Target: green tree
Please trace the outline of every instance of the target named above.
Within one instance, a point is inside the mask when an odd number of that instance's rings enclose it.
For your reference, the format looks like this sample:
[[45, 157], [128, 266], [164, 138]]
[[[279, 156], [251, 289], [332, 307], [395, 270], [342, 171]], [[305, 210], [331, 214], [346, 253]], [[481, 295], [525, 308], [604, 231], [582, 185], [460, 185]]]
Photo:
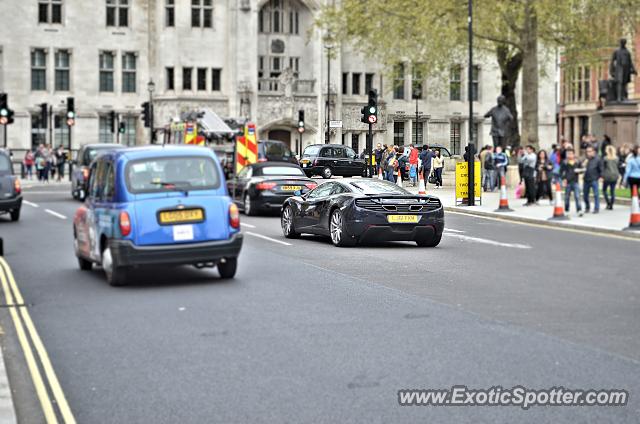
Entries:
[[[615, 38], [622, 34], [633, 35], [640, 16], [640, 0], [511, 0], [474, 0], [474, 43], [477, 49], [475, 56], [493, 54], [501, 70], [502, 92], [513, 115], [517, 118], [516, 87], [522, 73], [522, 138], [518, 126], [518, 120], [514, 119], [510, 143], [519, 145], [520, 139], [538, 144], [538, 89], [541, 61], [550, 60], [558, 50], [564, 55], [569, 63], [578, 61], [603, 60], [615, 44]], [[399, 62], [409, 62], [417, 65], [424, 75], [443, 76], [453, 63], [463, 61], [466, 54], [467, 38], [467, 0], [343, 0], [340, 5], [325, 7], [315, 24], [337, 39], [349, 43], [366, 55], [382, 63], [388, 69]]]

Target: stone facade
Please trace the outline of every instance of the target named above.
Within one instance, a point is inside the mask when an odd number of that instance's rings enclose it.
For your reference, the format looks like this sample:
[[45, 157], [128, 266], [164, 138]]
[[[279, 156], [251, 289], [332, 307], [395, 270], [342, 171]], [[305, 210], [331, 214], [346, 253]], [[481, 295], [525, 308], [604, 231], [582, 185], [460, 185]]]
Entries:
[[[403, 93], [394, 93], [394, 84], [375, 63], [354, 52], [347, 46], [334, 46], [330, 63], [319, 31], [309, 31], [314, 17], [324, 0], [200, 0], [195, 13], [191, 0], [113, 0], [125, 10], [126, 22], [120, 26], [120, 9], [116, 10], [117, 19], [109, 24], [110, 10], [106, 0], [96, 0], [90, 8], [85, 0], [61, 0], [60, 22], [52, 22], [52, 6], [58, 0], [6, 0], [0, 18], [0, 90], [9, 94], [10, 105], [16, 112], [15, 123], [7, 128], [8, 145], [16, 151], [24, 151], [42, 140], [55, 144], [68, 141], [62, 121], [51, 119], [52, 130], [43, 130], [39, 122], [40, 103], [47, 103], [54, 115], [63, 116], [67, 97], [74, 97], [77, 119], [71, 133], [71, 147], [75, 150], [83, 143], [125, 139], [105, 128], [111, 112], [130, 125], [126, 139], [130, 143], [145, 144], [150, 136], [140, 120], [141, 103], [149, 100], [148, 81], [153, 80], [154, 123], [159, 132], [182, 112], [203, 107], [210, 108], [223, 117], [250, 119], [257, 123], [260, 138], [278, 138], [296, 147], [298, 110], [305, 110], [306, 130], [302, 137], [303, 145], [325, 142], [327, 82], [330, 73], [330, 119], [343, 121], [343, 127], [330, 130], [331, 141], [350, 145], [359, 151], [364, 150], [366, 126], [360, 122], [360, 109], [367, 101], [366, 88], [371, 87], [380, 91], [380, 116], [375, 128], [374, 143], [393, 143], [396, 128], [395, 143], [408, 144], [412, 141], [416, 103], [411, 94], [412, 82], [410, 65], [404, 66]], [[417, 142], [440, 143], [456, 153], [464, 149], [468, 135], [466, 73], [465, 66], [461, 63], [460, 100], [450, 100], [448, 80], [423, 81], [422, 99], [418, 101], [419, 121], [425, 135]], [[489, 122], [481, 116], [494, 105], [500, 86], [500, 74], [493, 58], [480, 59], [477, 85], [478, 99], [474, 104], [480, 145], [490, 143]], [[540, 102], [540, 140], [556, 141], [555, 113], [548, 112], [555, 103], [553, 78], [541, 79]], [[102, 52], [113, 53], [113, 92], [100, 89]], [[60, 50], [69, 53], [69, 88], [56, 86]], [[45, 87], [33, 87], [34, 53], [44, 51]], [[125, 93], [125, 57], [128, 53], [135, 56], [135, 90]], [[40, 4], [48, 5], [44, 23]], [[185, 83], [182, 77], [189, 77], [192, 83]], [[5, 143], [0, 130], [0, 145]]]

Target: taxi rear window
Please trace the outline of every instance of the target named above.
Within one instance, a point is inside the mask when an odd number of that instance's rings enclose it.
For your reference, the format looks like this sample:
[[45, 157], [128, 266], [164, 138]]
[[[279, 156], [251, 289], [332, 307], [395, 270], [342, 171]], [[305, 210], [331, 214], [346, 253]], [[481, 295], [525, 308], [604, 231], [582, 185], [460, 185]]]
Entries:
[[125, 172], [128, 191], [132, 193], [147, 193], [217, 189], [220, 185], [220, 178], [217, 166], [211, 158], [205, 157], [164, 157], [160, 158], [152, 158], [132, 161], [127, 166]]

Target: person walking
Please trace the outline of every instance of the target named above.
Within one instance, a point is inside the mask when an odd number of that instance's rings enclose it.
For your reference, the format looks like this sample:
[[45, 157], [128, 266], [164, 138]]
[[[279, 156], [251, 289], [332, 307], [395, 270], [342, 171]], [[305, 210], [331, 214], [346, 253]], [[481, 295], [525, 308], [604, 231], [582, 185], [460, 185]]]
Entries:
[[444, 166], [444, 159], [441, 155], [440, 149], [435, 151], [435, 156], [433, 159], [433, 172], [436, 180], [435, 184], [437, 189], [441, 188], [443, 184], [442, 179], [442, 174]]
[[524, 179], [527, 201], [524, 206], [530, 206], [535, 204], [536, 198], [536, 186], [535, 182], [536, 174], [536, 164], [537, 160], [535, 150], [532, 145], [528, 145], [525, 150], [525, 153], [520, 157], [519, 162], [522, 166], [522, 178]]
[[603, 186], [602, 190], [607, 204], [606, 209], [612, 210], [615, 202], [615, 190], [619, 177], [618, 162], [619, 162], [615, 147], [609, 144], [605, 149], [605, 156], [603, 162]]
[[64, 176], [64, 167], [66, 160], [66, 152], [63, 146], [59, 145], [55, 152], [55, 156], [57, 171], [57, 181], [60, 182]]
[[553, 203], [551, 184], [553, 168], [553, 165], [550, 159], [548, 158], [547, 153], [543, 148], [538, 153], [536, 167], [536, 202], [537, 202], [544, 197], [548, 198], [551, 203]]
[[412, 144], [410, 146], [409, 160], [410, 168], [410, 173], [412, 185], [415, 187], [417, 183], [418, 179], [418, 173], [419, 153], [417, 148]]
[[594, 206], [593, 213], [595, 214], [599, 213], [600, 202], [599, 195], [599, 182], [603, 175], [603, 163], [600, 157], [596, 153], [596, 149], [591, 145], [586, 148], [586, 154], [587, 158], [585, 162], [585, 171], [583, 181], [583, 185], [585, 210], [586, 214], [590, 212], [590, 192], [593, 191], [594, 195]]
[[375, 161], [376, 165], [375, 172], [377, 176], [379, 174], [382, 162], [382, 157], [383, 153], [382, 144], [378, 143], [374, 152]]
[[560, 168], [562, 161], [562, 146], [554, 144], [552, 147], [552, 151], [550, 155], [550, 160], [553, 167], [551, 173], [551, 180], [552, 184], [556, 184], [556, 183], [560, 182]]
[[640, 190], [640, 146], [636, 145], [631, 149], [631, 153], [626, 163], [625, 176], [624, 174], [623, 180], [624, 184], [631, 189], [636, 185]]
[[582, 171], [579, 163], [576, 159], [574, 150], [570, 149], [565, 150], [566, 159], [561, 163], [560, 176], [565, 188], [565, 211], [567, 214], [570, 210], [570, 204], [571, 194], [573, 193], [576, 205], [576, 209], [579, 216], [583, 216], [580, 198], [579, 176]]
[[395, 172], [398, 166], [398, 161], [396, 158], [396, 146], [389, 146], [387, 156], [385, 167], [385, 179], [391, 182], [395, 182]]
[[432, 169], [432, 161], [434, 156], [433, 152], [429, 148], [429, 146], [425, 144], [422, 151], [419, 156], [422, 163], [422, 170], [423, 176], [425, 183], [427, 182]]
[[29, 180], [31, 180], [33, 176], [33, 166], [35, 162], [35, 159], [34, 154], [30, 149], [26, 154], [23, 161], [25, 168], [26, 175]]
[[500, 181], [503, 176], [506, 176], [507, 169], [509, 162], [507, 155], [503, 151], [502, 146], [496, 146], [494, 156], [494, 162], [496, 169], [497, 174], [498, 186], [500, 185]]
[[485, 149], [481, 155], [481, 159], [483, 166], [483, 187], [485, 191], [493, 192], [495, 188], [495, 164], [493, 150], [493, 146], [486, 146]]

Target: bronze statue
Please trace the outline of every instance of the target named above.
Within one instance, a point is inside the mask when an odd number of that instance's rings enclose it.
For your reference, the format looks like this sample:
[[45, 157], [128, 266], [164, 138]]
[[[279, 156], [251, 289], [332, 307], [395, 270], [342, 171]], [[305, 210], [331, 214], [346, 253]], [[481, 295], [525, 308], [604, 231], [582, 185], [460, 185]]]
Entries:
[[627, 85], [631, 80], [631, 74], [636, 75], [637, 73], [634, 67], [630, 52], [627, 50], [626, 45], [627, 40], [623, 38], [620, 41], [620, 47], [613, 53], [609, 71], [612, 78], [615, 83], [616, 91], [616, 98], [617, 102], [622, 102], [627, 100], [628, 96], [627, 89]]
[[505, 147], [504, 142], [510, 125], [513, 120], [513, 116], [506, 105], [506, 98], [501, 94], [497, 99], [498, 104], [485, 114], [485, 118], [491, 118], [491, 135], [493, 139], [494, 147], [499, 146]]

